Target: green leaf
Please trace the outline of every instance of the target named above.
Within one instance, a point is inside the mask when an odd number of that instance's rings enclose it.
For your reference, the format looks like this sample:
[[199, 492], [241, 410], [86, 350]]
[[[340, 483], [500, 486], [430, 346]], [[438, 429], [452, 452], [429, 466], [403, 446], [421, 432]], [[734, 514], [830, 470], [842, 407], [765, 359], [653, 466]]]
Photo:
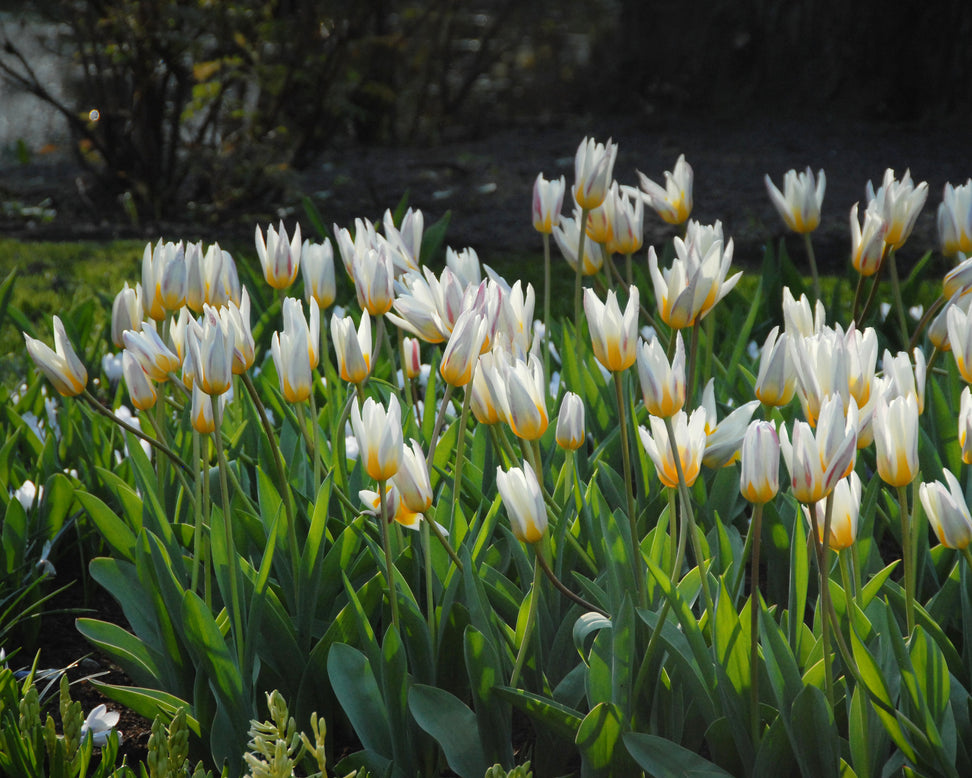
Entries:
[[604, 771], [613, 766], [617, 767], [615, 752], [623, 733], [623, 713], [617, 705], [605, 702], [597, 705], [585, 716], [575, 737], [575, 743], [580, 750], [586, 768], [596, 771]]
[[438, 257], [445, 239], [448, 227], [451, 217], [451, 211], [446, 211], [441, 218], [423, 232], [420, 254], [420, 260], [422, 264], [428, 264], [431, 259]]
[[336, 643], [331, 648], [327, 658], [327, 671], [333, 690], [363, 746], [389, 759], [393, 758], [393, 747], [390, 735], [390, 725], [387, 707], [382, 697], [378, 682], [366, 656], [356, 648], [343, 643]]
[[148, 719], [154, 719], [160, 712], [170, 716], [175, 714], [181, 707], [187, 710], [186, 720], [190, 729], [198, 738], [201, 734], [199, 721], [190, 713], [191, 709], [190, 704], [175, 696], [166, 692], [155, 689], [132, 686], [121, 686], [100, 682], [92, 678], [90, 682], [96, 689], [107, 697]]
[[106, 504], [97, 497], [79, 489], [76, 494], [77, 500], [88, 513], [92, 521], [98, 529], [102, 537], [108, 544], [116, 555], [120, 556], [129, 561], [134, 561], [134, 551], [136, 543], [136, 537], [134, 533]]
[[409, 709], [420, 727], [438, 742], [450, 768], [462, 778], [482, 778], [489, 766], [485, 757], [479, 737], [475, 714], [454, 695], [436, 687], [417, 684], [410, 690], [408, 697]]
[[573, 742], [583, 720], [582, 714], [573, 708], [537, 694], [507, 687], [496, 687], [496, 693], [505, 698], [515, 707], [529, 715], [535, 721], [544, 725], [554, 734]]
[[950, 681], [949, 670], [943, 654], [934, 641], [930, 640], [925, 630], [919, 625], [915, 630], [910, 643], [910, 656], [918, 685], [928, 709], [936, 725], [941, 725], [949, 701], [950, 693]]
[[79, 618], [76, 622], [77, 629], [86, 639], [116, 661], [138, 685], [151, 685], [160, 681], [161, 676], [155, 660], [147, 646], [139, 639], [118, 625], [90, 618]]
[[683, 747], [675, 742], [650, 734], [630, 732], [623, 735], [623, 743], [638, 766], [656, 778], [730, 778], [731, 774], [698, 754]]
[[832, 712], [823, 691], [814, 686], [806, 686], [795, 698], [791, 712], [791, 719], [793, 728], [797, 734], [791, 741], [803, 774], [815, 776], [837, 775], [840, 760], [839, 739]]
[[486, 640], [485, 636], [471, 625], [464, 632], [464, 655], [477, 722], [478, 733], [487, 759], [490, 763], [498, 762], [505, 765], [512, 765], [514, 756], [512, 746], [512, 717], [509, 703], [500, 699], [496, 691], [504, 675], [498, 654], [494, 646]]

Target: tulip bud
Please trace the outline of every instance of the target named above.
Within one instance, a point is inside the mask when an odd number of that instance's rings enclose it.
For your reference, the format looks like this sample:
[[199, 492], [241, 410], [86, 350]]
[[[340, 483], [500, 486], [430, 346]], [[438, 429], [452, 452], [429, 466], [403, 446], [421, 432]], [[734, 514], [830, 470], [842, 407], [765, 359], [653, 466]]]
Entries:
[[565, 178], [562, 176], [558, 179], [547, 181], [541, 172], [535, 180], [533, 189], [532, 216], [534, 229], [543, 234], [551, 234], [559, 222], [566, 188]]
[[336, 295], [336, 284], [332, 243], [326, 238], [322, 244], [312, 244], [309, 240], [305, 240], [302, 245], [300, 265], [304, 283], [305, 297], [308, 303], [312, 298], [316, 300], [320, 310], [325, 310], [334, 302]]
[[524, 542], [535, 543], [541, 539], [547, 527], [547, 515], [542, 492], [537, 476], [529, 463], [524, 462], [523, 468], [514, 468], [505, 472], [501, 468], [497, 467], [496, 483], [510, 519], [511, 527], [516, 538]]
[[685, 401], [686, 386], [685, 363], [685, 354], [681, 334], [677, 330], [675, 352], [671, 364], [657, 338], [652, 338], [650, 342], [642, 342], [637, 354], [638, 373], [645, 407], [649, 414], [662, 418], [670, 417], [682, 409]]
[[[839, 551], [850, 547], [856, 540], [861, 499], [861, 480], [855, 471], [847, 477], [840, 480], [833, 489], [831, 514], [830, 537], [826, 542], [832, 550]], [[820, 544], [825, 542], [823, 535], [825, 529], [827, 500], [815, 503], [817, 532]], [[803, 506], [804, 516], [810, 526], [812, 525], [808, 506]]]
[[155, 406], [157, 399], [157, 392], [149, 376], [129, 350], [122, 353], [122, 369], [132, 404], [137, 410], [146, 410]]
[[965, 549], [972, 540], [972, 519], [965, 496], [957, 479], [949, 470], [945, 468], [944, 475], [948, 486], [940, 482], [922, 483], [919, 487], [919, 496], [926, 515], [941, 544], [954, 549]]
[[53, 321], [55, 350], [53, 350], [41, 341], [24, 334], [27, 351], [35, 363], [62, 396], [76, 396], [84, 391], [87, 381], [87, 371], [77, 355], [67, 336], [64, 326], [59, 317], [55, 315]]
[[441, 377], [452, 386], [464, 386], [470, 382], [486, 337], [487, 322], [477, 310], [466, 310], [460, 315], [450, 336], [443, 354], [439, 369]]
[[615, 292], [611, 289], [607, 294], [606, 303], [602, 303], [591, 288], [585, 289], [584, 308], [588, 321], [594, 354], [600, 363], [609, 371], [619, 372], [628, 368], [634, 363], [637, 357], [639, 302], [639, 289], [632, 285], [629, 289], [629, 298], [622, 316]]
[[359, 448], [360, 457], [369, 476], [377, 481], [384, 481], [395, 475], [399, 470], [404, 452], [400, 405], [396, 395], [391, 394], [387, 410], [370, 397], [366, 399], [360, 408], [356, 397], [353, 403], [350, 419]]
[[365, 380], [369, 374], [372, 353], [371, 332], [371, 319], [365, 310], [361, 316], [359, 327], [355, 329], [353, 320], [350, 316], [340, 319], [333, 313], [331, 321], [331, 332], [341, 377], [345, 381], [357, 384]]
[[746, 431], [741, 448], [740, 492], [747, 501], [757, 504], [766, 503], [775, 497], [779, 489], [779, 474], [780, 444], [774, 423], [766, 421], [752, 421]]
[[672, 172], [665, 171], [665, 188], [647, 178], [642, 172], [637, 171], [641, 189], [644, 193], [643, 200], [667, 223], [673, 225], [682, 224], [688, 220], [693, 207], [693, 188], [694, 172], [682, 153], [678, 158]]
[[563, 396], [556, 429], [556, 441], [562, 448], [573, 451], [579, 448], [585, 442], [585, 411], [583, 402], [578, 394], [568, 392]]
[[261, 228], [257, 226], [255, 232], [255, 245], [267, 283], [274, 289], [285, 289], [293, 283], [299, 269], [302, 242], [299, 224], [295, 226], [293, 238], [289, 238], [282, 219], [279, 224], [279, 232], [269, 225], [265, 240]]

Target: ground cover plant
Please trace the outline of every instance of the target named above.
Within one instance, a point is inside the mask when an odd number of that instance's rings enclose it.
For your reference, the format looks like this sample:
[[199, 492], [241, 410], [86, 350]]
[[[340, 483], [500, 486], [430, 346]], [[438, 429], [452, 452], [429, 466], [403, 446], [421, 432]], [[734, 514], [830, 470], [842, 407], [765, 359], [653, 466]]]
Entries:
[[[971, 462], [972, 183], [947, 188], [939, 212], [940, 244], [903, 272], [898, 256], [927, 197], [927, 186], [890, 171], [850, 213], [849, 280], [818, 279], [812, 241], [826, 187], [824, 171], [787, 172], [779, 190], [768, 175], [767, 194], [801, 241], [771, 247], [751, 281], [732, 268], [733, 242], [720, 225], [692, 222], [692, 168], [680, 157], [661, 186], [641, 173], [633, 187], [614, 182], [615, 144], [584, 139], [576, 153], [575, 181], [536, 179], [532, 219], [545, 247], [542, 291], [480, 265], [474, 250], [446, 248], [447, 220], [430, 225], [404, 202], [378, 220], [330, 226], [309, 202], [303, 224], [257, 226], [254, 260], [235, 259], [219, 247], [161, 240], [144, 248], [141, 278], [118, 291], [103, 326], [85, 303], [53, 319], [53, 346], [27, 332], [26, 348], [39, 369], [8, 397], [0, 464], [5, 572], [32, 603], [60, 553], [83, 547], [91, 580], [119, 601], [128, 626], [85, 615], [76, 626], [92, 645], [126, 670], [132, 685], [97, 684], [109, 698], [189, 737], [185, 761], [233, 776], [365, 771], [380, 776], [508, 774], [653, 775], [960, 775], [969, 772], [972, 522], [962, 485], [962, 465]], [[645, 218], [671, 223], [673, 239], [658, 248], [641, 245]], [[0, 722], [24, 713], [8, 669]], [[554, 269], [569, 268], [570, 300], [550, 300]], [[945, 278], [928, 284], [930, 260], [941, 253], [953, 264]], [[33, 676], [18, 689], [28, 700]]]

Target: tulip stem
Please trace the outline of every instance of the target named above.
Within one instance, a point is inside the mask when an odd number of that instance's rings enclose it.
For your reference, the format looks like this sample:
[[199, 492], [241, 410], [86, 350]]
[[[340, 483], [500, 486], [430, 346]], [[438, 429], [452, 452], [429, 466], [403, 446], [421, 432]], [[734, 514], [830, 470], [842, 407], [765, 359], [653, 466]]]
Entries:
[[93, 410], [109, 419], [127, 431], [156, 448], [170, 458], [173, 462], [181, 467], [186, 472], [192, 473], [193, 469], [171, 449], [159, 440], [147, 435], [137, 428], [117, 416], [105, 407], [85, 388], [81, 395]]
[[236, 559], [237, 551], [233, 534], [233, 521], [229, 496], [227, 472], [228, 465], [221, 435], [222, 411], [219, 396], [211, 395], [215, 427], [212, 436], [216, 444], [223, 516], [224, 538], [228, 558], [227, 571], [230, 588], [230, 612], [232, 616], [232, 625], [237, 651], [237, 656], [240, 669], [244, 666], [245, 645], [238, 575], [240, 569], [238, 560]]
[[584, 262], [584, 250], [586, 237], [586, 227], [588, 216], [590, 212], [590, 208], [582, 208], [578, 224], [578, 231], [579, 235], [576, 262], [575, 289], [574, 296], [575, 330], [578, 334], [580, 332], [582, 309], [582, 281]]
[[699, 337], [701, 325], [701, 320], [697, 319], [692, 326], [689, 349], [686, 382], [687, 396], [690, 400], [695, 397], [695, 388], [696, 365], [698, 353]]
[[555, 574], [541, 553], [537, 550], [537, 560], [544, 573], [559, 592], [572, 601], [588, 611], [595, 612], [605, 617], [610, 618], [609, 614], [605, 611], [576, 594], [566, 587]]
[[194, 484], [195, 504], [195, 524], [193, 536], [193, 554], [191, 580], [191, 589], [197, 592], [203, 560], [203, 531], [205, 511], [203, 505], [203, 476], [206, 469], [202, 461], [201, 455], [200, 434], [194, 429], [192, 433], [193, 449], [193, 460], [197, 470]]
[[642, 554], [635, 509], [634, 488], [628, 437], [627, 422], [627, 411], [624, 399], [623, 370], [613, 372], [618, 410], [620, 427], [624, 481], [626, 486], [627, 508], [631, 539], [632, 564], [638, 599], [641, 607], [647, 607], [648, 603], [645, 576], [645, 566]]
[[917, 326], [915, 331], [912, 335], [908, 347], [909, 351], [913, 351], [922, 335], [931, 321], [946, 302], [944, 296], [940, 295], [924, 312], [922, 317]]
[[550, 372], [550, 328], [552, 320], [550, 311], [551, 299], [551, 266], [550, 233], [543, 232], [544, 260], [544, 317], [543, 321], [544, 333], [543, 337], [544, 373], [546, 379], [546, 393], [550, 400], [550, 384], [549, 380]]
[[902, 338], [902, 347], [905, 347], [910, 341], [910, 337], [908, 331], [907, 319], [901, 292], [896, 260], [896, 251], [890, 248], [887, 260], [897, 316]]
[[[392, 622], [396, 630], [400, 631], [400, 626], [395, 575], [390, 541], [389, 526], [394, 516], [386, 516], [386, 503], [388, 503], [386, 492], [387, 479], [378, 479], [378, 486], [379, 503], [378, 520], [380, 525], [382, 544], [386, 566], [386, 581], [388, 588]], [[388, 506], [393, 510], [394, 506]]]
[[450, 402], [454, 387], [450, 384], [446, 383], [443, 397], [435, 421], [427, 455], [427, 467], [430, 473], [432, 472], [435, 453], [442, 427], [444, 423], [445, 414]]
[[858, 275], [857, 283], [855, 287], [855, 291], [853, 300], [851, 321], [855, 322], [859, 322], [857, 317], [863, 290], [865, 276], [861, 275]]
[[754, 746], [760, 742], [759, 683], [758, 651], [759, 647], [759, 615], [760, 609], [759, 572], [763, 503], [756, 503], [753, 507], [753, 515], [749, 535], [752, 539], [751, 588], [750, 604], [751, 612], [750, 659], [750, 706], [751, 730]]
[[626, 280], [629, 287], [634, 284], [633, 277], [632, 257], [632, 253], [625, 254], [625, 258]]
[[817, 266], [810, 232], [805, 232], [803, 235], [808, 261], [811, 273], [814, 297], [815, 301], [820, 299], [821, 295], [821, 290]]
[[832, 494], [827, 497], [822, 542], [816, 509], [816, 503], [809, 503], [809, 512], [812, 526], [811, 531], [818, 567], [821, 611], [820, 615], [826, 694], [829, 705], [833, 710], [834, 702], [834, 685], [831, 648], [829, 610], [831, 606], [829, 595], [829, 578], [827, 560], [833, 499]]
[[534, 574], [533, 581], [530, 591], [530, 597], [526, 622], [510, 680], [509, 686], [515, 689], [526, 658], [527, 650], [533, 634], [537, 611], [540, 592], [540, 586], [542, 579], [542, 566], [539, 561], [543, 552], [534, 545], [535, 550], [538, 560], [534, 567]]
[[697, 535], [694, 514], [691, 504], [691, 498], [684, 475], [674, 431], [674, 426], [670, 417], [665, 417], [664, 419], [678, 479], [678, 486], [683, 515], [682, 522], [687, 521], [689, 534], [697, 564], [699, 568], [702, 588], [705, 604], [710, 620], [715, 618], [714, 604], [707, 577], [707, 569], [700, 544]]
[[464, 391], [464, 396], [458, 430], [456, 460], [454, 474], [454, 482], [452, 498], [452, 507], [450, 521], [450, 525], [454, 527], [459, 500], [459, 496], [462, 485], [462, 473], [464, 464], [466, 431], [470, 410], [472, 393], [471, 386], [467, 385]]
[[902, 558], [904, 569], [904, 581], [906, 609], [906, 620], [908, 636], [913, 632], [915, 625], [915, 608], [914, 604], [915, 588], [912, 534], [912, 523], [908, 505], [907, 486], [899, 486], [897, 489], [899, 505], [899, 514], [901, 526]]

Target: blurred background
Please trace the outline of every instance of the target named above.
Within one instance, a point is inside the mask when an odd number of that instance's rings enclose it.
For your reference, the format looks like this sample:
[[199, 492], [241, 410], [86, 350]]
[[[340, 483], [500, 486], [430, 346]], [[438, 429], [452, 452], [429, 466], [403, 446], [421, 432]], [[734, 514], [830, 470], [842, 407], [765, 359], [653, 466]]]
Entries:
[[726, 125], [758, 118], [825, 114], [846, 121], [891, 121], [919, 127], [946, 125], [967, 136], [972, 109], [972, 4], [965, 0], [887, 3], [874, 0], [745, 0], [661, 2], [650, 0], [283, 0], [3, 0], [0, 4], [0, 165], [5, 170], [31, 165], [66, 166], [73, 195], [94, 213], [119, 213], [131, 223], [156, 223], [177, 214], [205, 222], [286, 199], [301, 175], [325, 156], [363, 147], [428, 148], [517, 128], [561, 127], [583, 117], [635, 119], [646, 127], [663, 127], [675, 116]]

